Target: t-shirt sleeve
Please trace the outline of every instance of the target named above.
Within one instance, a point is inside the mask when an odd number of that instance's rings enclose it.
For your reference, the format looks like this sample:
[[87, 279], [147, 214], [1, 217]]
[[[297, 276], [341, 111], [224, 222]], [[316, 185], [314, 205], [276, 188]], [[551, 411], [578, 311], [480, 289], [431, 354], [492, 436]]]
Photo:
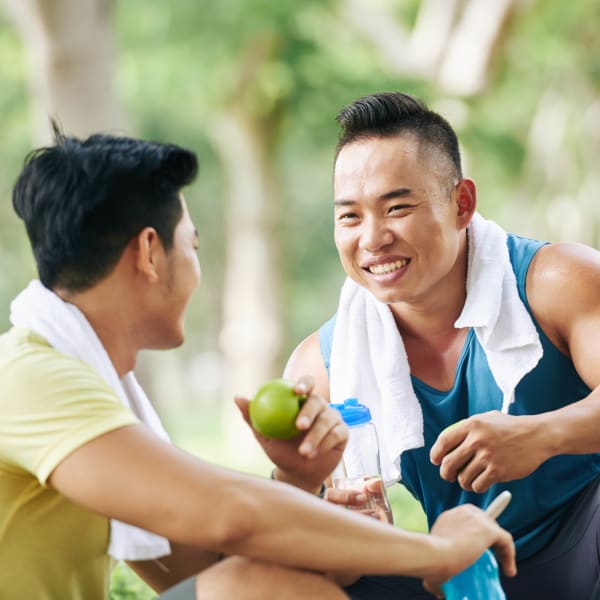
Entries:
[[49, 348], [3, 372], [2, 392], [6, 395], [0, 402], [0, 457], [3, 462], [31, 473], [43, 484], [58, 464], [71, 452], [98, 436], [124, 426], [139, 423], [137, 417], [121, 403], [116, 395], [99, 374], [86, 364]]

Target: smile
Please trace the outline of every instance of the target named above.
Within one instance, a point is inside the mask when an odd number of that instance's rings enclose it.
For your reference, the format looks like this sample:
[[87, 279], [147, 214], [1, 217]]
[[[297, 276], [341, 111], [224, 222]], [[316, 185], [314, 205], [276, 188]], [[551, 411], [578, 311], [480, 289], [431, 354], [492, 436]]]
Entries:
[[369, 272], [377, 275], [388, 274], [405, 266], [409, 263], [409, 259], [404, 259], [386, 263], [372, 265], [368, 267]]

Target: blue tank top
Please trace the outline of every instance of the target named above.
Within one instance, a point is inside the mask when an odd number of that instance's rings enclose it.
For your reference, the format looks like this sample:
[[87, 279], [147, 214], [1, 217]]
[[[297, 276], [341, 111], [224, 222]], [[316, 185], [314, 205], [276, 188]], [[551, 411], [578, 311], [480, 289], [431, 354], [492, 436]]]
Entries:
[[[412, 376], [412, 384], [422, 407], [424, 422], [424, 447], [403, 452], [401, 464], [401, 481], [424, 508], [430, 526], [443, 510], [468, 502], [485, 508], [503, 488], [512, 491], [513, 500], [498, 521], [511, 532], [515, 541], [519, 560], [527, 558], [544, 548], [557, 532], [563, 519], [578, 495], [600, 472], [600, 454], [556, 456], [545, 462], [529, 477], [511, 482], [494, 485], [483, 495], [465, 491], [456, 483], [445, 482], [439, 475], [439, 468], [430, 463], [429, 451], [441, 431], [450, 424], [474, 414], [501, 409], [502, 395], [491, 374], [485, 354], [474, 333], [470, 329], [459, 360], [453, 389], [446, 392], [439, 391]], [[589, 394], [590, 390], [578, 375], [571, 361], [552, 344], [531, 315], [543, 345], [543, 356], [536, 368], [524, 377], [515, 390], [515, 401], [510, 407], [510, 415], [536, 414], [553, 410], [581, 399]], [[544, 243], [510, 234], [507, 241], [511, 262], [516, 276], [520, 297], [531, 314], [525, 291], [526, 274], [533, 256]], [[322, 356], [328, 370], [335, 316], [319, 329]]]

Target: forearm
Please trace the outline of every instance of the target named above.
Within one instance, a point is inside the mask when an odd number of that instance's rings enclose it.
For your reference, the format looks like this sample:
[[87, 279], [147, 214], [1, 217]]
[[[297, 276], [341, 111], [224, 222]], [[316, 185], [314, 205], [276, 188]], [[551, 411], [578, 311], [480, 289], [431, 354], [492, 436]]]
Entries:
[[324, 502], [312, 496], [301, 493], [289, 486], [273, 484], [264, 480], [250, 479], [239, 487], [239, 497], [229, 509], [242, 517], [237, 527], [237, 536], [224, 540], [222, 548], [226, 553], [243, 555], [271, 562], [321, 571], [384, 574], [402, 574], [421, 577], [442, 573], [451, 568], [454, 558], [448, 550], [447, 541], [438, 537], [406, 532]]
[[159, 532], [188, 545], [198, 544], [226, 554], [244, 556], [285, 565], [320, 571], [383, 574], [401, 574], [419, 577], [425, 577], [450, 571], [455, 560], [446, 540], [435, 536], [406, 532], [328, 503], [285, 484], [218, 469], [210, 483], [216, 495], [211, 510], [198, 511], [198, 503], [193, 499], [207, 494], [205, 479], [188, 478], [186, 485], [192, 486], [178, 494], [177, 514], [171, 515]]
[[456, 561], [446, 540], [435, 536], [406, 532], [331, 504], [286, 484], [205, 465], [212, 470], [209, 485], [205, 473], [201, 475], [194, 469], [181, 478], [181, 489], [171, 488], [174, 496], [167, 504], [168, 514], [145, 525], [185, 545], [197, 545], [230, 555], [241, 555], [269, 562], [321, 571], [384, 574], [402, 574], [423, 577], [446, 572]]
[[127, 561], [128, 566], [134, 571], [151, 587], [158, 592], [162, 592], [183, 580], [200, 572], [216, 563], [221, 557], [220, 553], [171, 541], [171, 554], [154, 560], [138, 561]]
[[323, 489], [323, 482], [315, 484], [309, 483], [306, 477], [294, 477], [294, 475], [276, 466], [272, 472], [271, 478], [280, 482], [287, 483], [314, 495], [318, 495]]
[[592, 391], [586, 398], [557, 410], [547, 413], [544, 436], [549, 456], [564, 454], [584, 454], [600, 452], [600, 387]]
[[286, 484], [255, 477], [211, 465], [158, 440], [141, 426], [129, 426], [98, 437], [71, 454], [53, 471], [50, 484], [71, 500], [98, 513], [154, 532], [178, 543], [228, 554], [239, 554], [276, 563], [323, 571], [342, 571], [403, 574], [421, 576], [443, 572], [458, 558], [448, 551], [448, 542], [440, 537], [409, 533], [330, 504]]

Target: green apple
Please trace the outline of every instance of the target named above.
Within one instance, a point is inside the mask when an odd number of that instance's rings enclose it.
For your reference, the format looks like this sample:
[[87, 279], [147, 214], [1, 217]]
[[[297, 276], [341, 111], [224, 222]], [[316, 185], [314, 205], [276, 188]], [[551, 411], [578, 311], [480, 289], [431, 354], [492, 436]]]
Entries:
[[291, 383], [282, 379], [275, 379], [263, 384], [249, 404], [249, 413], [251, 424], [256, 431], [267, 437], [279, 439], [289, 439], [301, 433], [295, 426], [295, 421], [302, 405], [306, 399], [306, 395], [300, 395], [295, 392]]

